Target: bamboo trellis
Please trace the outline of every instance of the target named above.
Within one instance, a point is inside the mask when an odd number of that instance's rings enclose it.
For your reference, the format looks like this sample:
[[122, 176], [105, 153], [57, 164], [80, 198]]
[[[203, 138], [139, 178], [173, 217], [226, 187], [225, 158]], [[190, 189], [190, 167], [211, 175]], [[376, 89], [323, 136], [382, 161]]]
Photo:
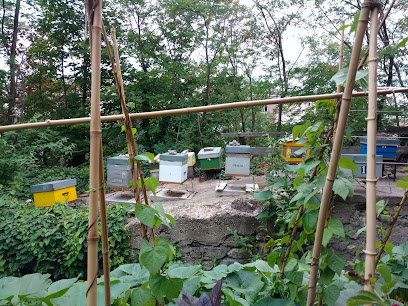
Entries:
[[[98, 272], [97, 250], [98, 240], [98, 202], [101, 206], [101, 215], [102, 227], [102, 236], [107, 232], [106, 219], [103, 219], [104, 195], [104, 187], [102, 167], [102, 149], [101, 122], [124, 120], [129, 122], [131, 119], [150, 118], [179, 115], [273, 104], [297, 103], [325, 99], [342, 99], [342, 101], [329, 169], [323, 193], [322, 203], [320, 209], [312, 260], [311, 275], [309, 286], [308, 305], [312, 305], [314, 301], [318, 266], [326, 213], [342, 145], [345, 127], [352, 97], [358, 97], [369, 96], [370, 102], [368, 120], [368, 145], [367, 178], [371, 191], [367, 188], [367, 221], [374, 230], [370, 230], [367, 223], [367, 232], [374, 232], [374, 248], [373, 244], [373, 238], [367, 234], [367, 257], [366, 278], [374, 274], [376, 249], [375, 248], [375, 180], [375, 148], [376, 126], [376, 101], [377, 95], [395, 94], [397, 92], [408, 92], [408, 88], [386, 88], [376, 89], [376, 74], [370, 73], [370, 92], [352, 93], [363, 39], [367, 26], [370, 11], [371, 11], [370, 64], [370, 71], [376, 71], [376, 40], [378, 24], [378, 8], [379, 2], [375, 0], [365, 0], [362, 7], [346, 84], [343, 95], [342, 93], [250, 101], [245, 101], [216, 105], [142, 113], [127, 114], [124, 108], [124, 115], [100, 116], [100, 76], [102, 13], [102, 0], [90, 0], [88, 6], [91, 53], [92, 79], [91, 88], [91, 117], [57, 120], [48, 120], [44, 122], [4, 126], [0, 127], [0, 132], [15, 130], [77, 124], [90, 123], [90, 195], [88, 241], [88, 266], [87, 270], [88, 280], [87, 305], [96, 305], [97, 298], [96, 291], [96, 279]], [[110, 306], [109, 272], [105, 273], [105, 269], [109, 270], [109, 263], [104, 263], [105, 287], [105, 304]], [[104, 262], [108, 254], [107, 245], [103, 246]], [[118, 84], [120, 94], [123, 94], [123, 87], [120, 80]], [[133, 151], [137, 154], [137, 149], [131, 144]], [[401, 206], [401, 208], [407, 196], [406, 192]], [[372, 212], [373, 206], [374, 202], [374, 216]]]

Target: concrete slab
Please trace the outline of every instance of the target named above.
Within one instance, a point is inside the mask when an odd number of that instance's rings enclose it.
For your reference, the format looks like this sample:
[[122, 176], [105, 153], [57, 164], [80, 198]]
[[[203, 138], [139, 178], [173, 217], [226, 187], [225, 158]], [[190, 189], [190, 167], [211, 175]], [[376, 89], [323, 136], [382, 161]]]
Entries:
[[249, 192], [259, 191], [259, 185], [257, 184], [240, 184], [222, 183], [218, 183], [215, 190], [219, 193], [223, 193], [235, 195], [242, 194]]
[[[105, 200], [107, 204], [115, 203], [120, 204], [136, 204], [136, 199], [135, 201], [134, 193], [130, 191], [119, 191], [108, 195], [107, 194]], [[143, 197], [141, 194], [141, 198], [143, 204]]]
[[194, 195], [198, 192], [186, 191], [188, 190], [167, 189], [161, 189], [156, 191], [156, 196], [152, 195], [151, 194], [150, 198], [153, 202], [156, 201], [165, 201], [184, 200], [188, 200], [194, 197]]

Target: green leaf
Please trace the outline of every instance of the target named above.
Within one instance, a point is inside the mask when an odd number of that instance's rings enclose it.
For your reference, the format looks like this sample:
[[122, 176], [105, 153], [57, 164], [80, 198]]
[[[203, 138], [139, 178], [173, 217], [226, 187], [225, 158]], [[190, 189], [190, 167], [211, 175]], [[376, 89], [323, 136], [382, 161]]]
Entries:
[[344, 181], [340, 178], [334, 181], [332, 189], [333, 191], [345, 200], [347, 197], [349, 193], [349, 190], [347, 186]]
[[389, 269], [385, 266], [387, 265], [381, 265], [376, 268], [377, 272], [379, 272], [383, 278], [384, 278], [385, 282], [390, 282], [392, 279], [391, 273]]
[[264, 201], [268, 200], [272, 197], [272, 193], [271, 190], [263, 190], [265, 191], [254, 193], [255, 200], [256, 198], [259, 201]]
[[331, 269], [328, 267], [326, 267], [321, 273], [319, 279], [319, 284], [326, 285], [330, 284], [333, 280], [334, 275], [335, 277], [335, 272]]
[[408, 181], [400, 180], [399, 179], [396, 186], [401, 188], [405, 190], [408, 189]]
[[376, 294], [375, 293], [362, 290], [358, 292], [358, 294], [348, 299], [347, 304], [347, 306], [360, 305], [368, 304], [372, 304], [385, 305], [383, 300]]
[[153, 153], [145, 152], [145, 153], [149, 158], [152, 163], [154, 163], [154, 159], [155, 157]]
[[171, 278], [187, 279], [192, 277], [194, 275], [201, 270], [201, 266], [199, 265], [195, 265], [193, 266], [189, 264], [174, 264], [169, 267], [167, 271], [168, 276]]
[[381, 200], [377, 202], [376, 205], [376, 212], [378, 218], [379, 216], [384, 209], [386, 205], [386, 204], [385, 200]]
[[303, 125], [295, 125], [292, 130], [293, 140], [294, 141], [300, 136], [298, 135], [302, 135], [302, 131], [306, 130], [305, 129]]
[[343, 269], [346, 263], [346, 257], [340, 254], [332, 253], [328, 256], [327, 261], [327, 266], [332, 270], [339, 275], [341, 275]]
[[156, 301], [149, 288], [138, 288], [134, 290], [133, 290], [131, 294], [131, 306], [154, 306], [156, 305]]
[[397, 46], [398, 49], [404, 47], [402, 46], [406, 46], [405, 45], [408, 41], [408, 37], [407, 37], [403, 39]]
[[170, 278], [157, 274], [151, 277], [149, 281], [149, 286], [152, 292], [159, 302], [163, 296], [170, 300], [179, 296], [180, 292], [183, 287], [183, 280], [175, 278]]
[[135, 215], [139, 220], [142, 223], [149, 227], [153, 227], [153, 223], [156, 212], [153, 208], [147, 205], [141, 204], [143, 205], [135, 205]]
[[146, 154], [138, 154], [140, 155], [136, 155], [134, 158], [134, 160], [145, 161], [149, 161], [152, 159]]
[[141, 265], [146, 267], [149, 271], [151, 275], [158, 273], [158, 272], [167, 260], [169, 255], [169, 245], [165, 240], [160, 238], [155, 240], [155, 246], [153, 249], [147, 241], [144, 241], [141, 248], [139, 256], [139, 260]]
[[340, 290], [338, 286], [332, 284], [326, 288], [324, 288], [322, 293], [323, 297], [323, 299], [328, 306], [332, 306], [336, 302], [340, 295]]
[[302, 217], [302, 220], [303, 226], [305, 230], [307, 233], [311, 233], [315, 231], [317, 223], [319, 212], [320, 211], [314, 210], [306, 212]]
[[341, 237], [345, 238], [344, 228], [342, 222], [337, 219], [330, 219], [328, 227], [329, 228], [331, 229], [332, 233]]
[[303, 281], [304, 272], [292, 271], [288, 271], [290, 272], [285, 273], [286, 278], [287, 278], [293, 283], [299, 286], [301, 286]]
[[324, 230], [322, 242], [323, 246], [325, 246], [325, 248], [330, 241], [333, 235], [333, 233], [331, 229], [329, 228], [325, 228]]
[[173, 218], [174, 217], [168, 214], [165, 215], [167, 218], [171, 223], [174, 227], [175, 229], [176, 227], [176, 220]]
[[386, 294], [390, 293], [391, 289], [393, 289], [394, 286], [397, 282], [397, 280], [393, 280], [391, 281], [390, 281], [386, 283], [381, 286], [381, 289], [384, 294]]
[[147, 188], [152, 191], [153, 194], [156, 195], [156, 189], [159, 184], [159, 182], [156, 178], [152, 177], [149, 177], [144, 180], [144, 181]]
[[356, 165], [354, 160], [350, 160], [349, 158], [345, 157], [341, 157], [338, 163], [341, 168], [353, 170], [358, 170], [358, 167]]
[[52, 282], [49, 278], [51, 274], [45, 274], [35, 273], [26, 275], [20, 278], [11, 277], [7, 277], [1, 280], [0, 285], [0, 299], [7, 299], [11, 300], [11, 297], [15, 297], [13, 299], [14, 304], [18, 303], [20, 299], [26, 297], [26, 296], [40, 293], [50, 287]]
[[137, 131], [137, 129], [135, 128], [131, 128], [132, 135], [136, 135], [135, 134]]
[[286, 273], [290, 271], [296, 270], [294, 269], [297, 267], [298, 261], [294, 258], [293, 258], [288, 261], [286, 265], [284, 271]]
[[124, 125], [122, 126], [121, 127], [121, 132], [124, 132], [126, 129]]

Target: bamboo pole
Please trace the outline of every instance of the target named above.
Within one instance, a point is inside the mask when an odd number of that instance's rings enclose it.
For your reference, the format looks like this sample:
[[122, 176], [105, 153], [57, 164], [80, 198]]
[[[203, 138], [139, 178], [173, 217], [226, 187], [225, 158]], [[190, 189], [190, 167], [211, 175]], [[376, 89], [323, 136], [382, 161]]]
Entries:
[[367, 0], [363, 3], [358, 24], [354, 46], [352, 52], [347, 79], [342, 99], [341, 107], [337, 127], [336, 136], [334, 139], [332, 152], [328, 171], [322, 197], [316, 231], [311, 266], [308, 294], [307, 305], [310, 306], [314, 304], [319, 263], [323, 235], [326, 217], [326, 213], [331, 199], [333, 183], [335, 179], [338, 162], [341, 152], [342, 144], [352, 95], [352, 91], [355, 83], [355, 79], [359, 57], [368, 21], [368, 17], [370, 9], [371, 1]]
[[97, 287], [98, 265], [98, 206], [99, 190], [101, 187], [100, 171], [99, 171], [101, 156], [101, 131], [100, 108], [100, 74], [101, 52], [101, 27], [102, 21], [101, 17], [102, 5], [102, 0], [87, 4], [91, 7], [89, 11], [90, 15], [91, 47], [91, 65], [92, 69], [91, 88], [90, 146], [90, 180], [89, 184], [90, 188], [89, 219], [88, 235], [87, 239], [88, 243], [87, 262], [87, 306], [93, 306], [97, 304]]
[[111, 305], [110, 275], [109, 249], [108, 234], [107, 218], [106, 207], [105, 194], [104, 179], [103, 154], [102, 137], [101, 139], [100, 146], [99, 177], [99, 181], [101, 181], [101, 186], [99, 190], [100, 217], [101, 221], [101, 232], [102, 244], [103, 266], [104, 283], [105, 301], [105, 305]]
[[[124, 115], [125, 119], [125, 129], [127, 134], [128, 144], [128, 148], [132, 152], [137, 155], [138, 153], [137, 147], [134, 138], [132, 131], [132, 124], [129, 115], [125, 100], [125, 96], [122, 77], [121, 76], [120, 61], [117, 44], [116, 36], [116, 32], [114, 28], [112, 28], [111, 31], [113, 42], [115, 61], [115, 71], [114, 71], [121, 102], [122, 111]], [[141, 186], [144, 198], [145, 204], [149, 206], [146, 187], [144, 181], [144, 177], [140, 161], [137, 159], [136, 163], [141, 182]], [[148, 240], [145, 224], [141, 224], [142, 231], [142, 235], [144, 240]], [[151, 232], [153, 240], [155, 239], [155, 235], [152, 227]], [[136, 179], [135, 184], [135, 188], [138, 188], [138, 182]], [[139, 194], [138, 202], [137, 204], [141, 205], [140, 196]], [[134, 165], [134, 156], [131, 161]]]
[[[315, 101], [323, 99], [335, 99], [342, 98], [343, 93], [335, 93], [333, 94], [328, 94], [292, 97], [283, 98], [248, 101], [244, 101], [228, 103], [214, 105], [194, 107], [157, 111], [137, 113], [130, 113], [129, 116], [130, 120], [138, 119], [164, 117], [168, 116], [185, 115], [196, 113], [217, 111], [220, 110], [251, 107], [278, 104], [288, 104]], [[90, 123], [90, 117], [80, 117], [82, 118], [77, 118], [54, 120], [47, 120], [44, 122], [29, 123], [12, 125], [0, 126], [0, 133], [8, 131], [17, 130], [58, 126]], [[378, 90], [378, 95], [384, 95], [396, 93], [408, 92], [408, 87], [385, 87]], [[109, 115], [107, 116], [101, 116], [101, 122], [124, 121], [124, 115]], [[368, 96], [368, 92], [354, 92], [350, 95], [353, 97], [364, 97]]]
[[[383, 17], [379, 26], [378, 27], [378, 33], [383, 26], [385, 22], [385, 21], [389, 14], [395, 2], [395, 0], [393, 0], [390, 5]], [[360, 70], [363, 66], [367, 59], [369, 53], [369, 49], [367, 49], [362, 58], [358, 66], [358, 70]]]
[[[139, 205], [141, 204], [140, 191], [134, 160], [134, 152], [131, 143], [131, 139], [133, 138], [132, 129], [127, 120], [128, 116], [127, 110], [124, 98], [124, 91], [122, 91], [119, 82], [118, 77], [120, 74], [120, 66], [119, 71], [115, 62], [114, 57], [111, 51], [107, 34], [103, 23], [102, 25], [102, 29], [108, 54], [110, 60], [115, 81], [116, 82], [120, 99], [122, 111], [123, 111], [125, 120], [125, 132], [126, 138], [132, 177], [133, 187], [135, 199], [137, 204]], [[145, 224], [141, 224], [142, 239], [148, 240]]]
[[[377, 65], [378, 61], [377, 54], [378, 16], [378, 7], [374, 7], [371, 11], [370, 22], [369, 53], [369, 85], [370, 91], [368, 103], [367, 132], [367, 170], [366, 179], [367, 183], [366, 194], [366, 223], [367, 229], [366, 233], [365, 268], [365, 279], [367, 280], [375, 276], [376, 243], [376, 184], [377, 180], [376, 175], [376, 145], [377, 123], [377, 96], [376, 92], [377, 82]], [[367, 281], [364, 287], [366, 291], [373, 291], [372, 285]]]
[[387, 233], [383, 240], [382, 241], [381, 246], [378, 252], [376, 259], [375, 265], [376, 267], [380, 259], [386, 244], [391, 234], [393, 228], [397, 221], [402, 208], [406, 201], [408, 196], [408, 190], [406, 190], [397, 210], [387, 231]]

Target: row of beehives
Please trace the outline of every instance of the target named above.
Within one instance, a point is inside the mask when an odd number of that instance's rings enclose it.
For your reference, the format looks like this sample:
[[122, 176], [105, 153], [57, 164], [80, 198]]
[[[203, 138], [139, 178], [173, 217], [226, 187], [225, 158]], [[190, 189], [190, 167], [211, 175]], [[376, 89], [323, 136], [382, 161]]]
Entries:
[[[189, 177], [194, 177], [194, 171], [193, 167], [196, 161], [194, 152], [189, 152], [177, 153], [173, 151], [158, 155], [157, 162], [150, 165], [150, 171], [152, 176], [156, 176], [161, 182], [167, 182], [182, 183]], [[76, 188], [76, 179], [68, 179], [66, 180], [54, 181], [31, 186], [31, 191], [34, 196], [34, 201], [36, 206], [50, 206], [55, 204], [55, 202], [68, 202], [77, 199]], [[240, 145], [226, 145], [225, 172], [227, 176], [248, 176], [250, 173], [250, 146]], [[132, 180], [129, 161], [127, 156], [119, 156], [117, 157], [108, 158], [108, 166], [107, 185], [111, 187], [127, 187]], [[396, 160], [397, 148], [399, 144], [399, 140], [395, 139], [377, 139], [376, 155], [376, 177], [382, 177], [383, 160]], [[222, 160], [222, 147], [209, 147], [200, 150], [198, 154], [198, 158], [201, 170], [220, 169], [223, 167]], [[288, 140], [281, 142], [281, 155], [284, 160], [294, 163], [301, 162], [305, 157], [309, 155], [309, 150], [302, 150], [308, 143], [301, 143]], [[361, 145], [360, 154], [343, 154], [342, 156], [347, 157], [355, 161], [358, 170], [353, 170], [353, 174], [357, 177], [366, 177], [367, 151], [367, 142], [366, 138], [360, 138]], [[346, 170], [351, 175], [351, 171]]]
[[[169, 152], [160, 154], [155, 158], [155, 162], [150, 164], [150, 170], [151, 176], [158, 178], [160, 182], [177, 183], [182, 183], [189, 178], [194, 178], [194, 170], [193, 168], [196, 163], [195, 153], [186, 151], [179, 153], [170, 149]], [[248, 176], [250, 173], [250, 146], [246, 145], [227, 145], [225, 149], [226, 156], [225, 161], [225, 174], [228, 176]], [[128, 183], [132, 178], [129, 164], [127, 158], [119, 157], [108, 158], [107, 186], [112, 187], [126, 187]], [[219, 169], [223, 168], [222, 156], [223, 150], [221, 147], [207, 147], [200, 150], [197, 156], [200, 163], [200, 170], [204, 170]]]

